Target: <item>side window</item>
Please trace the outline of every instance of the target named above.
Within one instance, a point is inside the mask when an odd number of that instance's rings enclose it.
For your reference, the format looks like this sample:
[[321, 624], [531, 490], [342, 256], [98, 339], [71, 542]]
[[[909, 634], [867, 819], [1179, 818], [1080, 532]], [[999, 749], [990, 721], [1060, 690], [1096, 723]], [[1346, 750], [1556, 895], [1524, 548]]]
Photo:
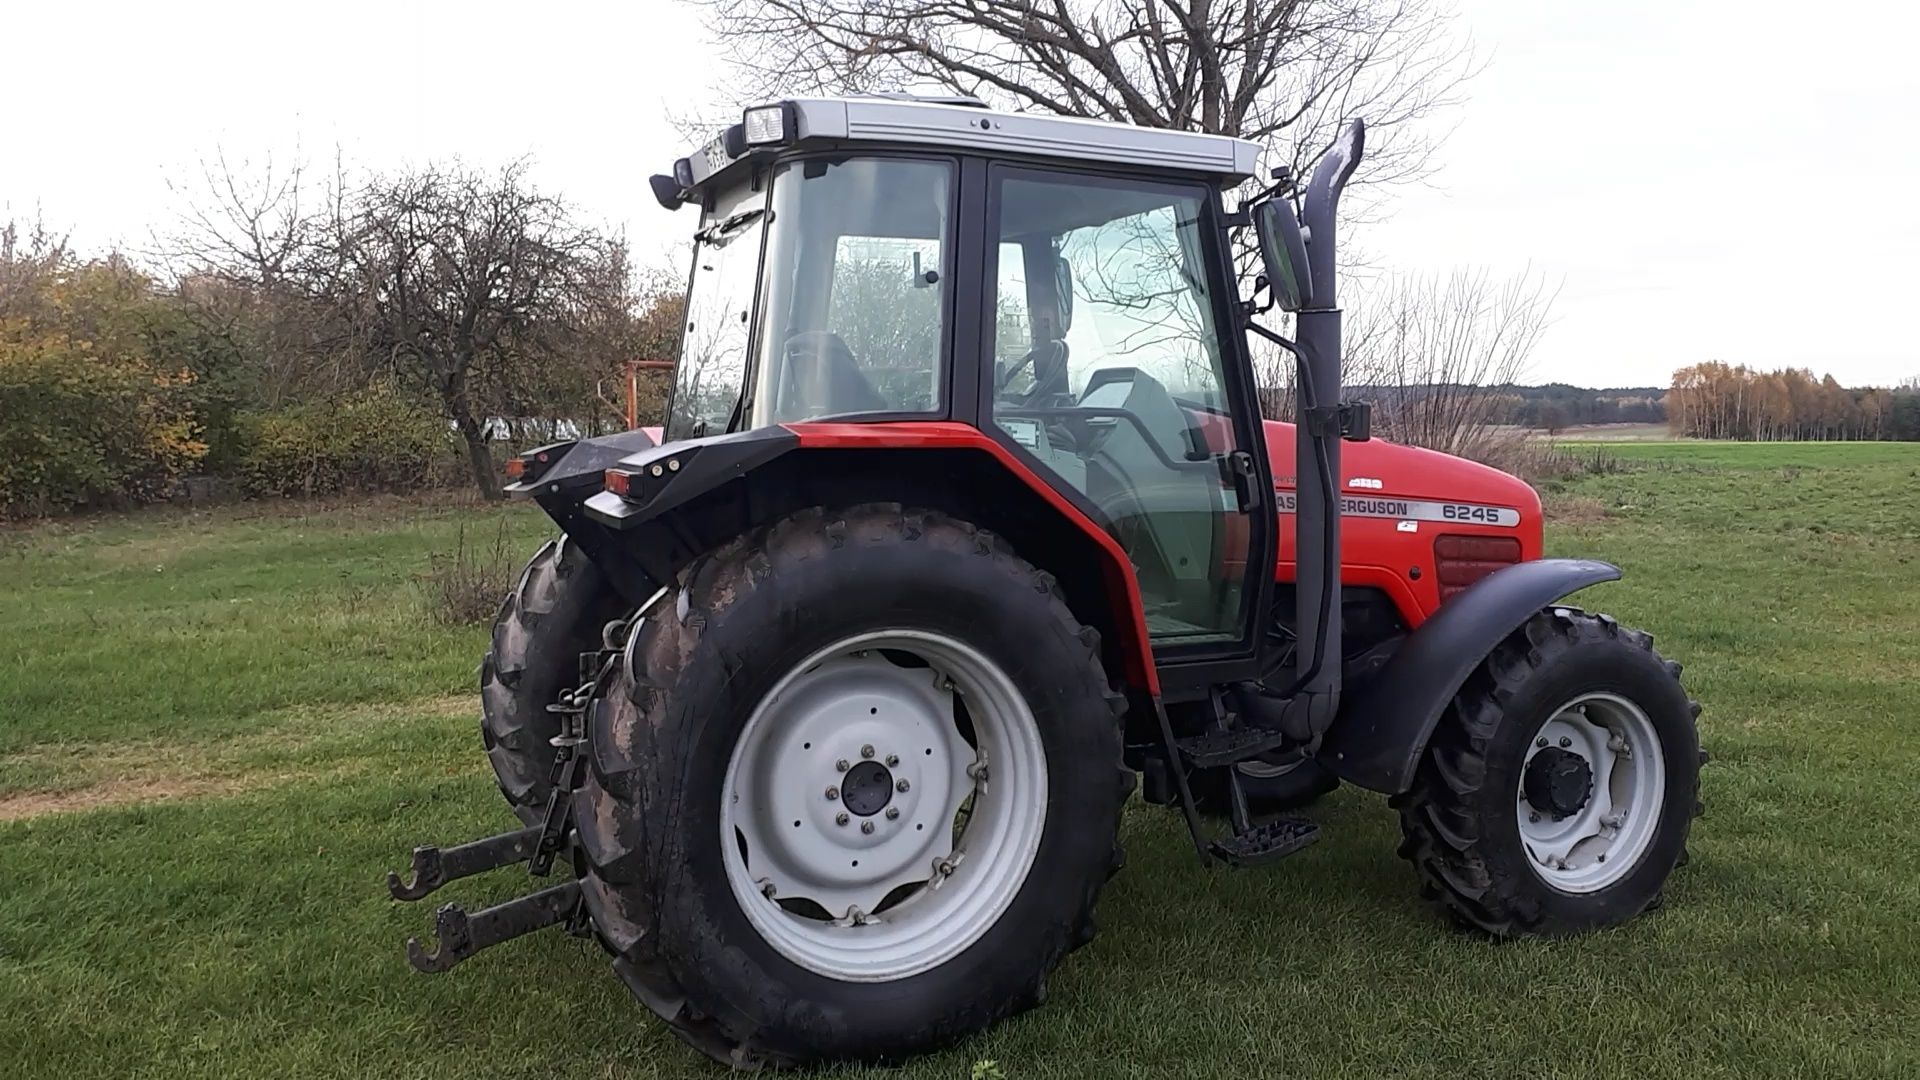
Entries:
[[842, 159], [812, 158], [778, 165], [773, 178], [771, 234], [766, 253], [766, 285], [761, 304], [762, 329], [751, 419], [754, 426], [869, 413], [928, 412], [940, 409], [944, 383], [942, 357], [951, 237], [952, 165], [944, 161], [850, 157]]

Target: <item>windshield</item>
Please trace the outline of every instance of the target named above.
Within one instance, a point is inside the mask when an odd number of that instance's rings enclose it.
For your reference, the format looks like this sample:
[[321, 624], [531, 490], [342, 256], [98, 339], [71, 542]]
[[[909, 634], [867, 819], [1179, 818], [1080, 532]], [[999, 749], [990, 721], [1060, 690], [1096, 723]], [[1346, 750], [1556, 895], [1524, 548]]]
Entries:
[[776, 165], [771, 174], [771, 200], [744, 184], [703, 214], [688, 300], [688, 323], [666, 436], [683, 439], [738, 428], [862, 414], [928, 413], [940, 410], [944, 393], [942, 361], [950, 271], [952, 166], [947, 161], [854, 157], [801, 159]]
[[689, 438], [726, 431], [744, 383], [749, 353], [752, 309], [757, 286], [766, 194], [743, 185], [715, 200], [695, 238], [694, 262], [686, 308], [686, 326], [665, 435], [669, 439]]

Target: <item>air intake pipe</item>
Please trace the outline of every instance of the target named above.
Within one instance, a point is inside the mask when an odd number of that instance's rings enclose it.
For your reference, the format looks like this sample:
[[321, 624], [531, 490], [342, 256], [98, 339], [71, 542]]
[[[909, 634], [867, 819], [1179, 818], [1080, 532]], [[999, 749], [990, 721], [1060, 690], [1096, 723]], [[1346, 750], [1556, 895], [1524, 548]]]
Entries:
[[1309, 276], [1296, 316], [1296, 510], [1295, 514], [1296, 616], [1296, 681], [1285, 693], [1264, 687], [1239, 694], [1241, 708], [1262, 726], [1277, 727], [1302, 742], [1313, 742], [1330, 727], [1340, 703], [1342, 619], [1340, 588], [1341, 393], [1342, 341], [1341, 314], [1337, 302], [1337, 213], [1340, 196], [1363, 153], [1364, 125], [1356, 119], [1344, 130], [1336, 146], [1320, 160], [1303, 194], [1300, 216]]

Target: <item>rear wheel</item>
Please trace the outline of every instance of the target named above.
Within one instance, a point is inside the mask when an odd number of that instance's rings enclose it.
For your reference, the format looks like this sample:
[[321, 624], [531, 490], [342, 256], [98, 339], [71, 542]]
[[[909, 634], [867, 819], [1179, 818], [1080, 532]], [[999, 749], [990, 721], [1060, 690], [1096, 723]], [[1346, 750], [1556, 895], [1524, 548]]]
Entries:
[[1069, 949], [1091, 938], [1096, 894], [1119, 862], [1118, 817], [1133, 775], [1121, 767], [1120, 702], [1100, 666], [1097, 635], [1074, 619], [1049, 579], [991, 534], [938, 514], [869, 505], [843, 513], [804, 512], [697, 561], [638, 625], [608, 688], [592, 709], [592, 766], [575, 802], [588, 905], [630, 988], [692, 1045], [735, 1066], [792, 1064], [827, 1058], [897, 1059], [945, 1044], [1040, 1001], [1045, 977]]
[[481, 739], [504, 797], [520, 820], [531, 825], [542, 819], [549, 793], [554, 748], [549, 741], [559, 732], [559, 717], [548, 710], [562, 692], [579, 684], [579, 654], [600, 648], [604, 625], [624, 615], [627, 607], [579, 547], [563, 536], [547, 543], [532, 557], [503, 602], [492, 629], [490, 648], [479, 669], [482, 695]]
[[1525, 933], [1564, 934], [1617, 924], [1658, 905], [1668, 876], [1683, 860], [1692, 818], [1699, 813], [1697, 706], [1679, 683], [1680, 666], [1655, 654], [1650, 635], [1575, 609], [1555, 608], [1535, 616], [1496, 648], [1460, 691], [1435, 732], [1411, 790], [1395, 799], [1404, 831], [1401, 852], [1420, 870], [1426, 895], [1438, 900], [1458, 922], [1501, 937]]

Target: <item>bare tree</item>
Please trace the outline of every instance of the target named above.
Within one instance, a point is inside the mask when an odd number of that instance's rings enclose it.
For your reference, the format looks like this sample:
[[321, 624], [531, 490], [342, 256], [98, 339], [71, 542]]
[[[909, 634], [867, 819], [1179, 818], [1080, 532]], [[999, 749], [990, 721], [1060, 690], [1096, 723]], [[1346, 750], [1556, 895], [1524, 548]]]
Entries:
[[1548, 324], [1558, 289], [1529, 271], [1500, 280], [1484, 270], [1456, 270], [1449, 274], [1389, 276], [1377, 281], [1354, 311], [1347, 328], [1347, 396], [1373, 399], [1377, 427], [1394, 440], [1470, 457], [1486, 457], [1500, 436], [1496, 423], [1508, 401], [1499, 388], [1516, 382], [1527, 370], [1531, 356]]
[[464, 442], [471, 478], [486, 498], [500, 495], [490, 449], [494, 418], [587, 419], [597, 407], [595, 389], [638, 347], [625, 243], [579, 223], [572, 206], [532, 187], [523, 161], [489, 174], [458, 165], [431, 165], [389, 176], [355, 177], [340, 166], [324, 183], [312, 184], [300, 167], [249, 173], [220, 158], [203, 169], [204, 190], [189, 202], [179, 234], [164, 243], [178, 292], [205, 323], [247, 343], [271, 383], [266, 399], [290, 387], [325, 391], [330, 372], [344, 388], [379, 374], [395, 378], [433, 400]]
[[630, 316], [625, 245], [576, 223], [569, 205], [530, 186], [523, 161], [490, 176], [457, 166], [431, 166], [369, 182], [338, 203], [306, 273], [320, 292], [338, 299], [369, 353], [399, 376], [431, 390], [466, 445], [473, 480], [486, 498], [500, 497], [489, 443], [486, 403], [510, 400], [508, 389], [547, 359], [605, 342], [605, 322]]
[[1269, 144], [1270, 164], [1292, 164], [1301, 173], [1329, 147], [1346, 118], [1365, 116], [1370, 140], [1361, 180], [1377, 184], [1416, 180], [1430, 172], [1435, 135], [1417, 122], [1456, 102], [1460, 85], [1475, 71], [1471, 48], [1456, 36], [1445, 0], [700, 0], [735, 65], [749, 77], [742, 97], [767, 97], [808, 91], [865, 92], [921, 87], [980, 97], [999, 106], [1244, 137]]

